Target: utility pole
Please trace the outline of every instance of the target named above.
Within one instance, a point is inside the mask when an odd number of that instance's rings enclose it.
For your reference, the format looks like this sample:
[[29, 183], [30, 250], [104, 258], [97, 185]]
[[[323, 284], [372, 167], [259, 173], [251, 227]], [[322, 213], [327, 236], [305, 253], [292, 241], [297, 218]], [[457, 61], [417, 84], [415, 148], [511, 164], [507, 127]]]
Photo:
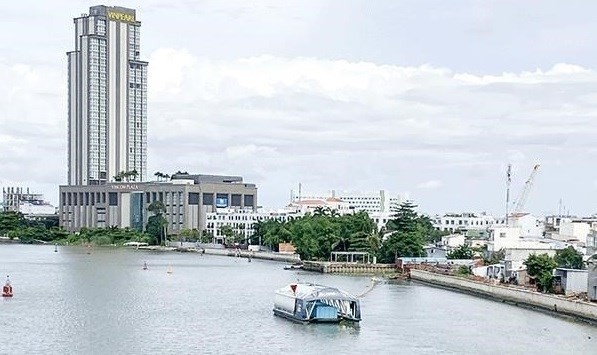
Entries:
[[511, 164], [508, 164], [507, 172], [506, 189], [506, 225], [510, 224], [509, 223], [509, 213], [510, 195], [511, 175]]

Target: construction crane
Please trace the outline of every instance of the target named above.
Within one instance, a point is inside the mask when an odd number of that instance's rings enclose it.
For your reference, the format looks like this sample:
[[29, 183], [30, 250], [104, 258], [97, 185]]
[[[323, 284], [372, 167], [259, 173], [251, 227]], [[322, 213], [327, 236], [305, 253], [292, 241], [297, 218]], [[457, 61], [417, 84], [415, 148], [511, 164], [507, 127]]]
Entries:
[[515, 207], [512, 214], [520, 213], [524, 208], [526, 203], [536, 175], [540, 166], [538, 163], [533, 168], [532, 172], [527, 180], [519, 197], [516, 202]]

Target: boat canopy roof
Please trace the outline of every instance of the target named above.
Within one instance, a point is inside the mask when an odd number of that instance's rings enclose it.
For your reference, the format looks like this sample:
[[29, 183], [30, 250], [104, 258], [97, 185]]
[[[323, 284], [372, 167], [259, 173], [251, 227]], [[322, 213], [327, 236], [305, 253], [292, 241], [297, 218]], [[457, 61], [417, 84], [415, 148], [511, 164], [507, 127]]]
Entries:
[[[336, 300], [359, 301], [356, 297], [344, 291], [331, 287], [307, 283], [299, 283], [295, 284], [290, 284], [285, 287], [278, 289], [276, 293], [290, 297], [298, 298], [307, 301], [322, 299], [323, 300]], [[292, 286], [297, 285], [294, 292], [292, 287]]]

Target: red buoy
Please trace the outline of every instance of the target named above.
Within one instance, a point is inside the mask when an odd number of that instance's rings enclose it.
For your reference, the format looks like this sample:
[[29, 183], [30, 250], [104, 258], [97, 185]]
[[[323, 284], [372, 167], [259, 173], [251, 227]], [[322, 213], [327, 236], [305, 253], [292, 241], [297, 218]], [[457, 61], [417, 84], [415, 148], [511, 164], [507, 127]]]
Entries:
[[7, 280], [4, 286], [3, 287], [2, 297], [13, 297], [13, 292], [11, 284], [10, 286], [10, 281], [7, 275]]

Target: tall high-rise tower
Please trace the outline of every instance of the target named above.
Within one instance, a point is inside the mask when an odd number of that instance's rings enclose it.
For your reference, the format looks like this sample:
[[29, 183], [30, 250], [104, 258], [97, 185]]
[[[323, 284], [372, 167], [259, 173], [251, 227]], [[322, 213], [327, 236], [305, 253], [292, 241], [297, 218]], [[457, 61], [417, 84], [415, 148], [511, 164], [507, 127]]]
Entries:
[[146, 177], [147, 135], [147, 62], [140, 60], [140, 22], [136, 20], [135, 10], [121, 7], [91, 6], [88, 14], [84, 14], [74, 19], [75, 29], [75, 49], [67, 53], [68, 63], [68, 185], [88, 185], [103, 184], [112, 180], [121, 172], [137, 172], [136, 181], [144, 181]]

